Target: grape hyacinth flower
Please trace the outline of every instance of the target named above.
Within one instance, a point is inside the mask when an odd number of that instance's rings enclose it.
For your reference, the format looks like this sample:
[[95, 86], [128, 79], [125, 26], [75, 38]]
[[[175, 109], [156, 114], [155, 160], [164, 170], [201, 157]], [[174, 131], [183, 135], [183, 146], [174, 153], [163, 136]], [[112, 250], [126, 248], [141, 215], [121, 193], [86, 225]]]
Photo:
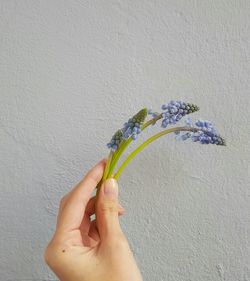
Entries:
[[212, 144], [221, 145], [225, 146], [226, 145], [225, 141], [216, 130], [213, 125], [212, 122], [205, 120], [199, 120], [194, 124], [190, 118], [186, 121], [186, 126], [194, 129], [194, 131], [183, 134], [178, 137], [179, 140], [185, 140], [190, 139], [194, 142], [199, 142], [202, 144]]
[[124, 138], [126, 139], [130, 137], [130, 135], [133, 140], [137, 139], [137, 135], [141, 133], [141, 129], [140, 128], [145, 119], [147, 115], [148, 111], [145, 107], [144, 109], [141, 110], [135, 115], [127, 121], [124, 125], [122, 129]]
[[149, 111], [145, 108], [141, 110], [131, 118], [125, 123], [124, 124], [123, 128], [118, 130], [112, 137], [110, 142], [107, 145], [107, 147], [113, 149], [111, 150], [116, 151], [122, 140], [128, 139], [131, 136], [132, 140], [136, 140], [139, 133], [140, 135], [141, 131], [141, 126], [143, 123]]
[[107, 147], [115, 151], [116, 150], [123, 139], [123, 134], [122, 130], [119, 129], [112, 137], [111, 140], [107, 145]]
[[[198, 142], [202, 144], [215, 144], [220, 146], [224, 146], [226, 145], [225, 141], [216, 130], [210, 121], [198, 119], [194, 124], [190, 117], [186, 118], [184, 126], [165, 128], [178, 122], [185, 116], [199, 110], [198, 106], [191, 103], [187, 103], [182, 101], [171, 101], [168, 103], [162, 105], [162, 113], [155, 112], [151, 109], [144, 108], [137, 113], [126, 122], [121, 129], [118, 130], [112, 137], [110, 141], [107, 145], [110, 150], [110, 152], [102, 180], [98, 185], [99, 188], [103, 180], [112, 177], [118, 179], [121, 173], [131, 160], [141, 151], [151, 143], [161, 137], [171, 133], [175, 133], [177, 139], [183, 140], [187, 140], [189, 139], [194, 142]], [[114, 171], [119, 159], [127, 147], [132, 141], [136, 140], [139, 134], [148, 127], [157, 123], [162, 118], [161, 127], [164, 129], [149, 138], [141, 144], [133, 151], [128, 156], [115, 173]], [[151, 120], [145, 121], [147, 116], [151, 116]]]
[[161, 109], [165, 111], [162, 114], [163, 118], [162, 123], [162, 127], [165, 128], [170, 124], [176, 124], [180, 119], [186, 115], [194, 112], [199, 110], [198, 106], [195, 105], [190, 103], [186, 103], [181, 101], [171, 101], [167, 104], [163, 104]]

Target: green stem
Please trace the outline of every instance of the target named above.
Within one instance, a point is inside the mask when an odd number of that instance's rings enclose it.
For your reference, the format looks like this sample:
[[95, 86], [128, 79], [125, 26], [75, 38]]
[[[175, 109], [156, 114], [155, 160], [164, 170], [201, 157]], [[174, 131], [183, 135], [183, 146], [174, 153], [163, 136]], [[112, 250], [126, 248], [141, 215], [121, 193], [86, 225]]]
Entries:
[[114, 154], [113, 151], [110, 151], [108, 158], [108, 160], [106, 164], [104, 172], [103, 179], [104, 180], [106, 179], [110, 168], [110, 166], [112, 162], [113, 154]]
[[[111, 176], [114, 169], [119, 159], [124, 151], [130, 143], [131, 143], [132, 139], [130, 136], [128, 139], [123, 141], [120, 145], [119, 149], [114, 153], [113, 158], [111, 164], [109, 168], [109, 173], [108, 171], [107, 178], [108, 178]], [[159, 115], [146, 122], [146, 123], [142, 125], [141, 130], [143, 130], [145, 129], [152, 124], [153, 124], [158, 121], [158, 120], [162, 118], [162, 114], [159, 114]]]
[[97, 185], [97, 191], [96, 196], [98, 196], [100, 188], [103, 182], [107, 177], [110, 167], [110, 165], [112, 161], [113, 155], [114, 153], [111, 151], [110, 151], [107, 162], [105, 168], [102, 179], [101, 180]]
[[165, 130], [164, 130], [154, 135], [148, 139], [134, 150], [126, 159], [122, 164], [117, 171], [114, 176], [114, 177], [117, 181], [119, 177], [123, 170], [135, 156], [136, 155], [152, 142], [165, 135], [171, 133], [175, 131], [197, 131], [197, 129], [195, 128], [179, 127], [175, 127], [177, 128], [173, 128]]

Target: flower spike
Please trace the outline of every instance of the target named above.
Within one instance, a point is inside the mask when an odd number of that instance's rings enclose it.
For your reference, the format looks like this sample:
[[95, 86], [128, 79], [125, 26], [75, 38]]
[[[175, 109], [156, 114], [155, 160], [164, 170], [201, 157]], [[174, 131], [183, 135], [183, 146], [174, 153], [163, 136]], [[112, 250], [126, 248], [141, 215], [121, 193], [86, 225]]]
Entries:
[[137, 113], [124, 124], [123, 128], [118, 130], [112, 137], [110, 141], [106, 146], [114, 151], [116, 151], [117, 150], [122, 141], [128, 139], [131, 135], [132, 140], [136, 140], [139, 133], [140, 135], [141, 131], [141, 127], [146, 118], [148, 113], [148, 109], [144, 108]]
[[188, 114], [195, 112], [199, 110], [199, 107], [196, 105], [190, 103], [186, 103], [181, 101], [171, 101], [167, 104], [163, 104], [161, 109], [165, 111], [162, 114], [163, 118], [162, 123], [162, 127], [165, 128], [170, 124], [175, 124], [183, 117]]
[[114, 152], [117, 149], [123, 139], [123, 134], [122, 130], [119, 129], [112, 137], [111, 141], [107, 144], [107, 147], [113, 150]]
[[226, 144], [225, 139], [223, 139], [213, 126], [212, 122], [205, 120], [199, 120], [195, 122], [195, 126], [194, 124], [190, 118], [187, 120], [185, 120], [186, 126], [188, 128], [193, 129], [193, 131], [180, 135], [180, 132], [178, 132], [179, 136], [176, 138], [180, 140], [185, 140], [190, 139], [194, 142], [199, 142], [202, 144], [213, 144], [225, 146]]
[[145, 108], [141, 110], [131, 118], [125, 123], [123, 128], [122, 129], [124, 138], [126, 139], [130, 137], [134, 140], [138, 137], [136, 136], [141, 133], [141, 126], [145, 120], [147, 116], [148, 112], [147, 108]]

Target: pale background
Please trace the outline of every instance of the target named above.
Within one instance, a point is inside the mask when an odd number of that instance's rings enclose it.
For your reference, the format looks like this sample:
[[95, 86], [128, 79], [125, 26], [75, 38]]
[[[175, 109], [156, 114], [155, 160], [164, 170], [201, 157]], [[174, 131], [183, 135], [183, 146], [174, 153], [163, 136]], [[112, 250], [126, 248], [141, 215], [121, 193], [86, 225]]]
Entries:
[[[146, 281], [250, 281], [250, 214], [249, 159], [250, 22], [250, 1], [217, 0], [203, 1], [152, 1], [100, 1], [60, 0], [27, 1], [0, 0], [1, 43], [0, 62], [1, 161], [0, 220], [0, 281], [33, 280], [58, 280], [43, 263], [43, 251], [54, 230], [59, 199], [99, 160], [109, 153], [105, 146], [114, 132], [135, 112], [145, 106], [159, 110], [162, 103], [175, 99], [196, 103], [202, 109], [192, 117], [212, 120], [220, 132], [227, 140], [228, 147], [207, 146], [176, 142], [172, 135], [160, 140], [138, 156], [124, 172], [120, 180], [120, 200], [126, 211], [121, 223]], [[150, 133], [158, 129], [152, 126]]]

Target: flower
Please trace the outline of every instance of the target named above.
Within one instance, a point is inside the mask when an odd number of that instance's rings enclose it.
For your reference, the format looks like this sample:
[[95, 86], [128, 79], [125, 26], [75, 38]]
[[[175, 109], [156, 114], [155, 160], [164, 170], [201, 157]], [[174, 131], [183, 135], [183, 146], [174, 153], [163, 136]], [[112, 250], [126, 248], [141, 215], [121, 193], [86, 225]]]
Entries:
[[162, 123], [162, 127], [165, 128], [170, 124], [176, 124], [180, 119], [186, 115], [194, 112], [199, 110], [199, 107], [196, 105], [190, 103], [186, 103], [181, 101], [175, 101], [171, 100], [168, 104], [163, 104], [162, 106], [162, 110], [166, 110], [162, 113], [163, 118]]
[[125, 123], [122, 129], [123, 133], [123, 137], [126, 139], [130, 137], [130, 135], [133, 140], [137, 139], [138, 134], [142, 133], [141, 132], [141, 126], [145, 120], [148, 113], [148, 110], [145, 108], [141, 110], [131, 118]]
[[112, 137], [110, 142], [107, 145], [107, 147], [115, 151], [118, 147], [123, 139], [123, 134], [122, 130], [119, 129]]
[[136, 140], [139, 133], [140, 135], [141, 131], [141, 126], [145, 120], [148, 113], [148, 109], [144, 108], [137, 113], [132, 117], [125, 123], [124, 122], [123, 128], [118, 130], [112, 137], [110, 141], [106, 146], [114, 151], [116, 151], [122, 141], [122, 140], [127, 139], [131, 136], [132, 140]]
[[216, 130], [211, 122], [206, 120], [199, 120], [195, 122], [195, 124], [194, 125], [192, 121], [189, 117], [189, 119], [184, 121], [186, 121], [186, 128], [190, 128], [192, 131], [182, 134], [181, 135], [179, 130], [178, 132], [179, 136], [178, 135], [177, 139], [182, 140], [190, 139], [194, 142], [199, 142], [202, 144], [212, 144], [221, 145], [225, 146], [226, 145], [225, 141]]

